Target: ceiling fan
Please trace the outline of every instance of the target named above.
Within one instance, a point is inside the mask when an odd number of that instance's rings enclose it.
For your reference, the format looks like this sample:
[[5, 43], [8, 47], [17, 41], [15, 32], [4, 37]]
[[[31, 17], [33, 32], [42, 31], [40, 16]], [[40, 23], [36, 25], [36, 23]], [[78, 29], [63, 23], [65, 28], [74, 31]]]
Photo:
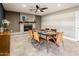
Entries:
[[32, 11], [36, 10], [35, 11], [36, 14], [38, 11], [43, 12], [47, 9], [49, 8], [47, 7], [41, 8], [37, 5], [36, 4], [36, 9], [29, 9]]

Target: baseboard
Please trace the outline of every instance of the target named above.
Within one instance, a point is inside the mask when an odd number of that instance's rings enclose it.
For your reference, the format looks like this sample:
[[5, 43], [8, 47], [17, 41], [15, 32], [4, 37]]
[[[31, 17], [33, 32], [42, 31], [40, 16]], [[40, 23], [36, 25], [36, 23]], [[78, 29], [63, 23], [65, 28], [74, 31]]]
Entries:
[[79, 41], [77, 39], [66, 36], [63, 36], [64, 39], [72, 40], [75, 41]]

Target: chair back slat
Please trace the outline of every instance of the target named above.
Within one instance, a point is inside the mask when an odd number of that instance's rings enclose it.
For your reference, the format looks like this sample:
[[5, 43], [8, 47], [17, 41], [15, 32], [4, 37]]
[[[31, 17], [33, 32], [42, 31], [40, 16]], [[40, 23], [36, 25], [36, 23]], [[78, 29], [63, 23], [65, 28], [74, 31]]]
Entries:
[[29, 30], [29, 33], [32, 38], [33, 38], [33, 31], [31, 30]]
[[39, 42], [40, 41], [38, 32], [36, 31], [34, 31], [33, 34], [34, 37], [33, 38], [37, 41]]
[[60, 46], [62, 44], [63, 38], [63, 33], [61, 32], [57, 32], [57, 38], [56, 43]]

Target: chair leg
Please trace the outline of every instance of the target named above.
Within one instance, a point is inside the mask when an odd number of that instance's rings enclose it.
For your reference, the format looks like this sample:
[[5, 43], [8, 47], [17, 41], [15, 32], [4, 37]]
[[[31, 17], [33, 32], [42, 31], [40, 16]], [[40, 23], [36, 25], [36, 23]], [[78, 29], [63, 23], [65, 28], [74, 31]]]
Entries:
[[35, 43], [35, 41], [32, 37], [31, 39], [31, 43]]
[[58, 55], [60, 55], [60, 52], [61, 52], [63, 56], [64, 54], [64, 42], [62, 40], [62, 46], [61, 44], [62, 51], [61, 51], [60, 51], [60, 47], [58, 47]]
[[60, 48], [58, 46], [58, 57], [60, 54]]
[[64, 42], [62, 40], [62, 51], [63, 49], [62, 53], [64, 56]]
[[50, 44], [49, 39], [46, 44], [47, 52], [48, 53], [49, 52]]
[[34, 47], [39, 49], [40, 47], [40, 42], [38, 42], [36, 41], [34, 45]]

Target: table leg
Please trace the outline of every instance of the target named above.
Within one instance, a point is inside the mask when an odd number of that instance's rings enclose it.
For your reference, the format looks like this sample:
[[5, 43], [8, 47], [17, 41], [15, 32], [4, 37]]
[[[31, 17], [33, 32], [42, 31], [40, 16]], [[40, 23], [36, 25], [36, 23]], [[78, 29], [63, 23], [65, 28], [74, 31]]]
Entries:
[[46, 42], [47, 40], [46, 44], [47, 52], [48, 54], [49, 48], [49, 38], [50, 37], [46, 36]]

